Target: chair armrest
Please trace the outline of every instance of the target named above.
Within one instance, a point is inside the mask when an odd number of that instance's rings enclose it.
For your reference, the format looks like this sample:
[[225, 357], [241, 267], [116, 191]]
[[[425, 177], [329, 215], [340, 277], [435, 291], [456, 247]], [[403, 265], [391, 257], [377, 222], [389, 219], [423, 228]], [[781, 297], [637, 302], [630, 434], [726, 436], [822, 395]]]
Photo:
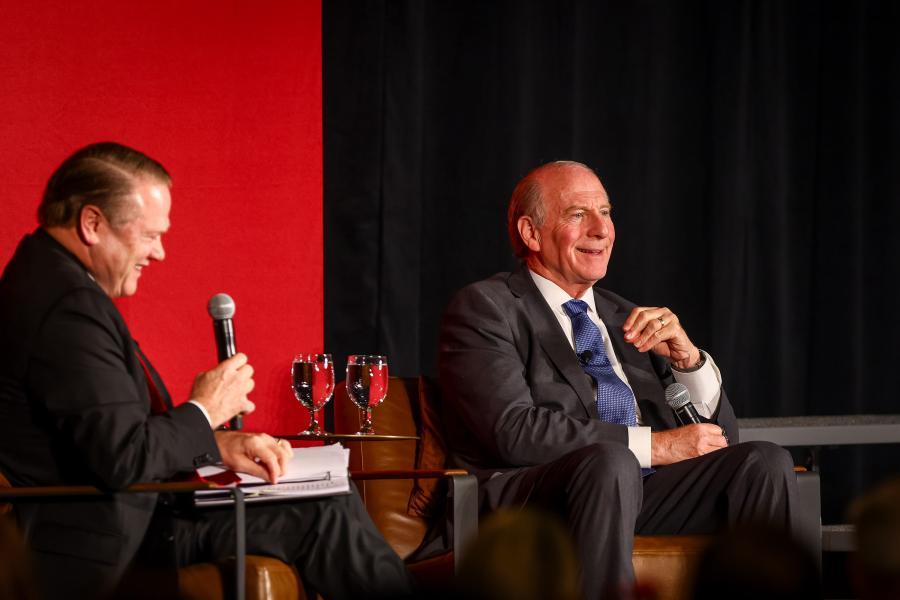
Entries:
[[452, 469], [444, 470], [432, 470], [411, 469], [407, 470], [372, 470], [350, 471], [350, 477], [355, 480], [403, 479], [426, 479], [450, 477], [458, 475], [469, 475], [465, 470]]
[[70, 497], [101, 496], [122, 493], [183, 493], [220, 488], [217, 484], [209, 482], [162, 482], [158, 483], [138, 483], [121, 490], [105, 491], [93, 486], [82, 485], [60, 486], [28, 486], [0, 488], [0, 500], [12, 502], [23, 498], [50, 497]]
[[467, 543], [477, 535], [478, 527], [478, 504], [477, 479], [466, 471], [458, 469], [434, 470], [414, 470], [390, 470], [350, 471], [351, 478], [357, 480], [447, 478], [449, 484], [448, 495], [450, 511], [448, 517], [450, 524], [450, 529], [454, 562], [454, 571], [458, 571], [459, 565]]
[[798, 488], [798, 495], [799, 505], [794, 517], [793, 529], [792, 533], [795, 539], [813, 553], [821, 574], [822, 563], [822, 532], [820, 482], [819, 473], [812, 471], [796, 472]]

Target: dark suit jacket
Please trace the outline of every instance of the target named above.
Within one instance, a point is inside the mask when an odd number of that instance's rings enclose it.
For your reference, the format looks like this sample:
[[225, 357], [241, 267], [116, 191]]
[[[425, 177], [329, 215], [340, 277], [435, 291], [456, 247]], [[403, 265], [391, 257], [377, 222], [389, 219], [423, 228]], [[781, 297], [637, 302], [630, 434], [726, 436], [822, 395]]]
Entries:
[[[485, 479], [497, 472], [546, 463], [589, 444], [604, 441], [628, 444], [627, 427], [599, 420], [591, 379], [585, 373], [559, 324], [524, 265], [512, 273], [502, 273], [464, 288], [454, 297], [445, 314], [441, 332], [439, 362], [445, 424], [454, 463]], [[624, 342], [622, 325], [635, 305], [608, 291], [594, 287], [597, 312], [606, 325], [611, 339], [639, 405], [643, 423], [659, 431], [677, 426], [671, 410], [665, 403], [664, 389], [673, 379], [665, 359], [651, 353], [642, 354]], [[735, 415], [723, 390], [714, 421], [723, 427], [734, 444], [738, 440]]]
[[[151, 416], [147, 382], [135, 354], [136, 346], [117, 308], [75, 257], [41, 229], [23, 239], [0, 279], [0, 469], [14, 485], [89, 484], [113, 491], [141, 481], [161, 480], [220, 458], [209, 423], [197, 407], [187, 403], [158, 416]], [[138, 550], [158, 501], [154, 494], [112, 496], [108, 500], [72, 503], [21, 504], [16, 512], [31, 547], [37, 554], [39, 566], [52, 569], [55, 577], [73, 582], [73, 595], [94, 595], [114, 584]], [[161, 380], [156, 384], [167, 399]]]

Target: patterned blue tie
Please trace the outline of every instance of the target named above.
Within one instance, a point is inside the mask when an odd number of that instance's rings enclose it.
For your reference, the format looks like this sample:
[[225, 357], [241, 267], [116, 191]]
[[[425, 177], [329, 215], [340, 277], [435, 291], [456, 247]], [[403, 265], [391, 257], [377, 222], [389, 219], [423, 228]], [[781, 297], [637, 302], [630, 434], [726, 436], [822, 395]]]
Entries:
[[601, 331], [591, 320], [587, 313], [588, 304], [580, 300], [571, 300], [562, 305], [565, 311], [572, 321], [575, 345], [575, 350], [579, 357], [582, 369], [597, 382], [597, 406], [600, 419], [607, 422], [631, 426], [637, 425], [634, 395], [632, 391], [615, 373], [606, 352]]

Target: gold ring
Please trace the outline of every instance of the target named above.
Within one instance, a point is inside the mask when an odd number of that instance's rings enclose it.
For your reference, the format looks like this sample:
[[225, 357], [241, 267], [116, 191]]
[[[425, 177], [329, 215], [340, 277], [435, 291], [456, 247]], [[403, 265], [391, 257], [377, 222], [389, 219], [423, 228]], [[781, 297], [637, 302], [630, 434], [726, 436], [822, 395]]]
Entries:
[[657, 319], [662, 327], [665, 327], [666, 323], [666, 322], [662, 317], [658, 317]]

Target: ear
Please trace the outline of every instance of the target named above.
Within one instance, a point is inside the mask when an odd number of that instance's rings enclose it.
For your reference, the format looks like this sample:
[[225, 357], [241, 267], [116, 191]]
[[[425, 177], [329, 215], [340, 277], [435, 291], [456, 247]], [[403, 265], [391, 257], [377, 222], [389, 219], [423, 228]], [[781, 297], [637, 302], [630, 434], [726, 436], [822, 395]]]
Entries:
[[100, 242], [100, 230], [106, 223], [105, 217], [100, 209], [96, 206], [88, 204], [83, 206], [79, 214], [77, 224], [77, 231], [80, 239], [88, 246], [92, 246]]
[[517, 228], [521, 239], [528, 249], [533, 252], [539, 252], [541, 248], [540, 232], [535, 226], [533, 220], [528, 216], [520, 216], [517, 222]]

